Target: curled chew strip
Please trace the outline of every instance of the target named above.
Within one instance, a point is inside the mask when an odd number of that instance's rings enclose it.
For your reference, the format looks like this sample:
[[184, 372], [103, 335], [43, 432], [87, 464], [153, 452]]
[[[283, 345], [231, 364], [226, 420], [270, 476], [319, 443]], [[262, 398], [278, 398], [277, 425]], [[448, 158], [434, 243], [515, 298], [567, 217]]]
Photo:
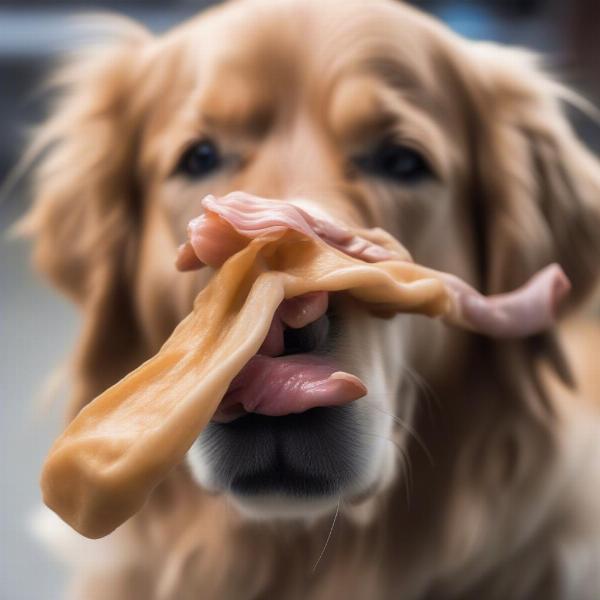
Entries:
[[[206, 264], [217, 268], [230, 256], [244, 247], [250, 240], [262, 235], [290, 229], [314, 239], [320, 239], [349, 255], [367, 262], [390, 260], [412, 261], [409, 253], [396, 239], [381, 229], [350, 229], [338, 223], [318, 218], [292, 204], [255, 197], [242, 192], [234, 192], [220, 199], [208, 195], [202, 202], [206, 213], [190, 222], [188, 230], [189, 241], [179, 249], [178, 267], [184, 270], [196, 269]], [[415, 265], [415, 276], [439, 279], [446, 287], [451, 300], [443, 319], [450, 324], [498, 338], [521, 337], [534, 334], [552, 326], [560, 303], [570, 289], [569, 281], [558, 264], [551, 264], [537, 273], [522, 287], [509, 293], [486, 297], [454, 275]], [[383, 316], [395, 314], [398, 310], [393, 306], [385, 307], [384, 303], [378, 303], [375, 312]]]
[[43, 467], [41, 482], [45, 503], [76, 530], [87, 537], [96, 538], [106, 535], [138, 511], [152, 490], [184, 456], [201, 431], [212, 417], [232, 380], [263, 343], [276, 310], [282, 300], [315, 291], [346, 291], [367, 304], [382, 302], [398, 311], [418, 312], [431, 316], [445, 314], [450, 301], [445, 286], [437, 279], [423, 279], [413, 263], [395, 261], [370, 265], [337, 251], [321, 240], [301, 238], [296, 232], [285, 231], [256, 238], [226, 262], [196, 299], [193, 311], [176, 329], [157, 354], [84, 407], [53, 445]]
[[180, 248], [177, 265], [180, 270], [193, 270], [205, 264], [218, 268], [231, 256], [243, 248], [249, 239], [293, 229], [309, 239], [321, 240], [351, 256], [370, 263], [387, 260], [412, 260], [406, 249], [389, 234], [381, 229], [350, 229], [339, 223], [317, 217], [302, 209], [291, 204], [260, 198], [241, 192], [234, 192], [220, 199], [210, 195], [201, 200], [205, 213], [190, 222], [188, 228], [189, 241]]
[[[181, 322], [157, 354], [95, 399], [80, 412], [53, 445], [43, 467], [41, 482], [45, 503], [81, 534], [94, 539], [108, 534], [140, 509], [153, 488], [178, 464], [214, 414], [231, 381], [258, 350], [267, 336], [274, 314], [283, 299], [320, 291], [346, 291], [376, 312], [410, 312], [443, 317], [451, 322], [492, 331], [504, 320], [522, 327], [523, 302], [546, 303], [548, 316], [554, 309], [557, 272], [539, 276], [530, 286], [492, 302], [493, 316], [489, 317], [489, 304], [461, 281], [411, 263], [402, 247], [384, 232], [345, 232], [304, 219], [312, 234], [285, 223], [269, 230], [262, 228], [264, 215], [254, 215], [256, 225], [249, 236], [248, 220], [238, 232], [236, 218], [221, 213], [192, 226], [190, 236], [195, 245], [182, 248], [179, 266], [199, 267], [206, 258], [195, 232], [214, 246], [207, 261], [225, 262], [196, 299], [192, 313]], [[403, 259], [370, 264], [359, 258], [372, 245]], [[189, 250], [199, 249], [203, 260], [193, 260]], [[215, 228], [207, 238], [202, 222]], [[180, 265], [186, 254], [189, 264]], [[214, 237], [219, 230], [224, 237]]]

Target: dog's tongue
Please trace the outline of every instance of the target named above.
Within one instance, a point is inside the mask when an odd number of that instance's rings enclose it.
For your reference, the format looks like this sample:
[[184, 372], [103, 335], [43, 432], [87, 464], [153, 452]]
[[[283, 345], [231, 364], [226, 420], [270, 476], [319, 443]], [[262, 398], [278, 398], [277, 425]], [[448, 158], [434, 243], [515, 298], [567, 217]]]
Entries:
[[339, 370], [334, 361], [325, 357], [306, 353], [282, 356], [284, 349], [284, 330], [288, 328], [297, 329], [318, 321], [326, 312], [328, 305], [328, 295], [325, 291], [305, 294], [283, 301], [275, 313], [268, 334], [258, 352], [233, 380], [213, 419], [217, 421], [229, 421], [248, 412], [252, 412], [272, 416], [278, 416], [305, 411], [318, 406], [333, 406], [346, 404], [367, 394], [367, 388], [358, 377]]
[[363, 383], [355, 376], [338, 370], [333, 362], [319, 356], [307, 354], [300, 354], [280, 357], [272, 357], [261, 355], [255, 355], [233, 381], [213, 418], [217, 421], [229, 421], [247, 412], [252, 412], [272, 416], [280, 416], [292, 413], [302, 412], [315, 407], [344, 405], [365, 395], [367, 390]]

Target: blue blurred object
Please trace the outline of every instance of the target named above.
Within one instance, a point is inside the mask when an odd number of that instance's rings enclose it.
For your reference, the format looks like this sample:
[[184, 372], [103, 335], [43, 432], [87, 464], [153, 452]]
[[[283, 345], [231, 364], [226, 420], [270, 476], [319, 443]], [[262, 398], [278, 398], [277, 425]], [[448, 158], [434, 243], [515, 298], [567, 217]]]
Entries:
[[475, 4], [471, 2], [452, 2], [444, 5], [433, 13], [445, 22], [455, 31], [460, 34], [473, 39], [483, 39], [495, 41], [500, 41], [502, 38], [502, 29], [499, 25], [497, 16], [488, 6], [480, 4]]

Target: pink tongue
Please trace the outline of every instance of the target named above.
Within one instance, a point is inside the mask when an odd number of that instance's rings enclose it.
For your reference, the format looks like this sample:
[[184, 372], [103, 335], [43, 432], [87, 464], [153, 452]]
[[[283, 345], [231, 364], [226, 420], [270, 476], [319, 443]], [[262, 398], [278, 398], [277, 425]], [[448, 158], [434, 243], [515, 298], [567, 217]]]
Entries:
[[364, 396], [367, 391], [363, 383], [355, 376], [339, 371], [332, 360], [311, 354], [300, 354], [281, 356], [284, 349], [284, 331], [286, 327], [299, 328], [314, 322], [327, 312], [328, 294], [324, 292], [315, 292], [284, 300], [275, 313], [269, 332], [257, 355], [252, 358], [232, 382], [213, 420], [224, 422], [231, 420], [247, 412], [253, 412], [273, 416], [302, 412], [314, 407], [342, 405]]
[[254, 356], [233, 381], [218, 410], [214, 416], [214, 421], [227, 422], [247, 412], [253, 412], [271, 416], [277, 416], [302, 412], [317, 406], [337, 406], [346, 404], [363, 396], [368, 392], [358, 377], [337, 370], [334, 364], [325, 358], [307, 354], [298, 354], [282, 357]]

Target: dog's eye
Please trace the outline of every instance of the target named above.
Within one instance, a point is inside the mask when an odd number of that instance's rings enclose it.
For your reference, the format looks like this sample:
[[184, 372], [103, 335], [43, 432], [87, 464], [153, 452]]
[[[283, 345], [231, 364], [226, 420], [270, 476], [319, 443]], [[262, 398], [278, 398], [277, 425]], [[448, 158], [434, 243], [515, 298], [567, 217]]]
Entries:
[[205, 139], [198, 142], [186, 150], [179, 161], [176, 172], [194, 178], [200, 178], [210, 173], [219, 167], [222, 161], [219, 151], [215, 144], [210, 139]]
[[375, 149], [375, 151], [365, 156], [358, 157], [355, 162], [358, 167], [367, 173], [400, 183], [411, 184], [417, 183], [432, 175], [432, 171], [426, 159], [417, 151], [409, 147], [391, 142], [385, 142]]

